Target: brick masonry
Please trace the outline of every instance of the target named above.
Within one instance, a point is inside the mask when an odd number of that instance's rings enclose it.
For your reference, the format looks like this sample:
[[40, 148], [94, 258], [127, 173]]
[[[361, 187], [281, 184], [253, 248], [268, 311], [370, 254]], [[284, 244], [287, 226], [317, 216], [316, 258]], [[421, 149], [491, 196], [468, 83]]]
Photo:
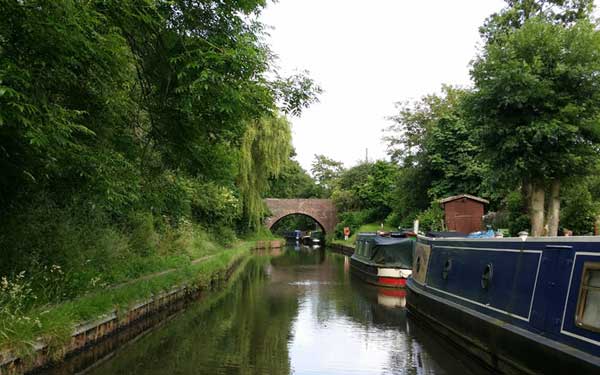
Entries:
[[265, 219], [265, 224], [269, 229], [279, 220], [286, 216], [294, 214], [302, 214], [311, 217], [321, 225], [326, 233], [332, 233], [337, 223], [337, 212], [332, 200], [328, 199], [277, 199], [269, 198], [264, 200], [272, 216]]

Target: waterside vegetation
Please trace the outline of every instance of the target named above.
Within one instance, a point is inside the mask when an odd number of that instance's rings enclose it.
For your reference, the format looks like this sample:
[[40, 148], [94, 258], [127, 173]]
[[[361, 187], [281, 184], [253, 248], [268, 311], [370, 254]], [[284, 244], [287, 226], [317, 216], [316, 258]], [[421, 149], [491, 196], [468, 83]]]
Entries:
[[[261, 201], [273, 179], [286, 170], [291, 148], [288, 116], [296, 116], [317, 99], [320, 89], [305, 72], [283, 77], [275, 68], [275, 58], [265, 41], [264, 27], [257, 19], [266, 2], [261, 0], [216, 2], [179, 0], [71, 1], [8, 0], [0, 3], [0, 144], [0, 350], [10, 349], [25, 353], [37, 340], [62, 341], [77, 322], [129, 304], [163, 288], [195, 279], [209, 279], [248, 247], [237, 239], [256, 237], [265, 211]], [[146, 276], [174, 269], [153, 279]], [[208, 255], [213, 258], [193, 264]]]

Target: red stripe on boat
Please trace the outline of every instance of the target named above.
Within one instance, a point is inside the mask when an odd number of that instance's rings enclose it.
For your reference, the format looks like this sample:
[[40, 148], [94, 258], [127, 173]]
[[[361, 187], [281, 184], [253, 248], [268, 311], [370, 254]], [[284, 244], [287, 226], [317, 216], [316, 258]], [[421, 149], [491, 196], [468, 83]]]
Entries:
[[377, 281], [381, 284], [395, 286], [405, 286], [406, 284], [406, 279], [402, 278], [383, 277], [379, 277]]

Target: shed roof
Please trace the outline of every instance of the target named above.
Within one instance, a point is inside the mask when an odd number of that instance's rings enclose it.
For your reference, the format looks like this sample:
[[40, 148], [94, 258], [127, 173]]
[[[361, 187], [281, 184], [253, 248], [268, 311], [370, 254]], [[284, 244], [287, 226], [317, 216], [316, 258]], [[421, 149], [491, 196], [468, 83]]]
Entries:
[[490, 203], [489, 202], [488, 200], [478, 197], [467, 194], [460, 194], [462, 195], [458, 195], [445, 198], [440, 200], [440, 203], [443, 204], [453, 201], [458, 199], [465, 198], [480, 202], [486, 204]]

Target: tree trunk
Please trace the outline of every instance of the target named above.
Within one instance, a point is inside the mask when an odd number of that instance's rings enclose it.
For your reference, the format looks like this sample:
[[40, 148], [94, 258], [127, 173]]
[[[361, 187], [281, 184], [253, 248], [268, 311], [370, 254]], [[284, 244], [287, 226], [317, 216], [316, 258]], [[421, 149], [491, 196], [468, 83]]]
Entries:
[[560, 179], [554, 179], [551, 184], [550, 199], [548, 206], [548, 236], [557, 236], [558, 232], [560, 212]]
[[531, 235], [535, 237], [543, 236], [544, 232], [544, 211], [545, 191], [544, 187], [543, 182], [539, 181], [535, 181], [531, 186], [530, 199], [530, 207]]

